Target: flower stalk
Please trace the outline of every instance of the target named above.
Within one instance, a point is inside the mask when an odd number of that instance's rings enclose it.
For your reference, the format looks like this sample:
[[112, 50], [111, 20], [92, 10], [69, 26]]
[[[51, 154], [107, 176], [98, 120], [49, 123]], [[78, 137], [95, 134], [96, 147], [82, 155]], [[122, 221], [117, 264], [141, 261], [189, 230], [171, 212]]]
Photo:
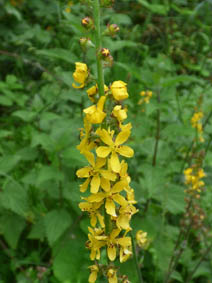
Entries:
[[100, 52], [102, 48], [102, 37], [101, 32], [100, 13], [100, 5], [99, 0], [94, 0], [93, 3], [93, 12], [95, 28], [96, 53], [97, 69], [98, 80], [97, 80], [99, 91], [100, 96], [103, 96], [104, 94], [104, 79], [103, 64]]

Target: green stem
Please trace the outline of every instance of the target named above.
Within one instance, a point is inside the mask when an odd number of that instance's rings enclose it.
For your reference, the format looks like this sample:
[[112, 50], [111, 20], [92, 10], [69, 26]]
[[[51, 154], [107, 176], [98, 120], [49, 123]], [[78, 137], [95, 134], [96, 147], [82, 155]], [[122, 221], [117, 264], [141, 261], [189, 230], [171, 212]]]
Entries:
[[142, 276], [141, 271], [139, 265], [138, 259], [136, 251], [136, 247], [132, 232], [130, 232], [131, 240], [132, 240], [133, 256], [137, 272], [138, 278], [138, 283], [142, 283], [144, 282]]
[[102, 37], [101, 33], [100, 16], [100, 5], [99, 0], [94, 0], [93, 3], [93, 12], [95, 28], [95, 32], [96, 48], [97, 69], [98, 81], [98, 87], [100, 96], [104, 95], [104, 78], [103, 65], [100, 53], [102, 46]]

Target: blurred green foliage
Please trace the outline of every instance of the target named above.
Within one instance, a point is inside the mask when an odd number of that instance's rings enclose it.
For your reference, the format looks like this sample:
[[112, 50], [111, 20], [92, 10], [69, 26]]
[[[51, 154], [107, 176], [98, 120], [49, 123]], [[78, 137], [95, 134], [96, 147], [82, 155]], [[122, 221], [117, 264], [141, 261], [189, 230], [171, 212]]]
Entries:
[[[92, 48], [85, 53], [80, 47], [79, 40], [86, 32], [81, 25], [81, 18], [92, 15], [92, 10], [78, 1], [73, 1], [68, 11], [68, 2], [60, 0], [47, 1], [35, 0], [0, 0], [0, 139], [0, 245], [2, 251], [0, 257], [0, 282], [36, 283], [41, 282], [85, 283], [88, 277], [89, 256], [85, 246], [88, 222], [77, 206], [80, 200], [79, 183], [75, 175], [76, 170], [87, 163], [75, 147], [79, 142], [79, 129], [82, 125], [82, 109], [89, 104], [84, 91], [72, 89], [74, 62], [87, 62], [91, 71], [95, 74], [95, 54]], [[204, 169], [206, 173], [206, 190], [201, 197], [200, 204], [207, 216], [200, 231], [192, 230], [188, 243], [172, 277], [173, 282], [184, 282], [201, 258], [204, 251], [211, 244], [212, 214], [212, 152], [211, 148], [212, 132], [212, 85], [212, 56], [211, 49], [212, 27], [212, 1], [186, 0], [139, 0], [135, 1], [123, 0], [115, 3], [113, 8], [107, 8], [102, 15], [102, 24], [115, 23], [120, 27], [120, 33], [113, 38], [104, 37], [104, 47], [109, 48], [114, 59], [114, 66], [105, 70], [106, 84], [115, 80], [122, 80], [128, 83], [130, 98], [128, 102], [128, 115], [133, 124], [133, 136], [129, 142], [135, 151], [135, 158], [129, 161], [129, 169], [140, 212], [133, 218], [133, 233], [140, 229], [148, 232], [151, 242], [149, 249], [139, 253], [142, 274], [145, 282], [163, 282], [180, 228], [179, 223], [185, 210], [183, 169], [189, 166], [189, 150], [196, 133], [189, 123], [200, 96], [203, 96], [204, 130], [205, 143], [198, 146], [197, 150], [206, 150]], [[202, 261], [191, 282], [205, 283], [212, 281], [212, 255], [208, 254]], [[120, 267], [128, 276], [132, 283], [137, 283], [136, 270], [132, 259]], [[138, 105], [141, 90], [152, 90], [153, 96], [150, 103], [144, 106]], [[156, 139], [159, 112], [160, 133], [156, 161], [153, 161]], [[202, 230], [206, 231], [207, 237], [200, 236]], [[92, 34], [86, 33], [93, 40]]]

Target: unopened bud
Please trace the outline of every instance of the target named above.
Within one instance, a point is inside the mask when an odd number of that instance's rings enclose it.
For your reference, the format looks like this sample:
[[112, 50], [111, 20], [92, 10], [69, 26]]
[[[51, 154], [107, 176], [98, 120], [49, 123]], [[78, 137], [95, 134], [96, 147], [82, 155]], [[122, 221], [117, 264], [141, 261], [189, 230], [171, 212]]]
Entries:
[[89, 30], [94, 28], [94, 24], [93, 19], [89, 17], [84, 17], [86, 18], [83, 18], [81, 22], [83, 26], [84, 27]]
[[108, 23], [107, 28], [105, 32], [105, 35], [108, 35], [113, 37], [117, 32], [119, 32], [120, 29], [118, 25], [114, 24], [109, 24]]
[[86, 50], [87, 49], [91, 47], [95, 47], [95, 46], [89, 38], [80, 38], [80, 45], [85, 52]]

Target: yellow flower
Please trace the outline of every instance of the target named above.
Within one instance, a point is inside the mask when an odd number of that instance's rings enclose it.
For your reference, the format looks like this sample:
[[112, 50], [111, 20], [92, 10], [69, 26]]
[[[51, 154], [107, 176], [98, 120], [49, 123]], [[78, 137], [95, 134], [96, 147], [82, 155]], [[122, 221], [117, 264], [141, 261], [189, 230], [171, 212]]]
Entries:
[[110, 154], [111, 154], [111, 158], [110, 162], [112, 170], [117, 173], [119, 173], [121, 169], [121, 165], [117, 153], [121, 155], [129, 158], [133, 156], [135, 154], [134, 153], [133, 149], [127, 146], [123, 146], [122, 144], [125, 143], [130, 135], [130, 131], [128, 130], [121, 131], [117, 136], [114, 142], [113, 140], [113, 136], [109, 132], [104, 129], [100, 130], [99, 129], [97, 133], [100, 137], [100, 139], [108, 146], [101, 146], [96, 149], [97, 156], [102, 157], [100, 158], [105, 158]]
[[101, 184], [101, 187], [106, 191], [108, 191], [110, 187], [110, 182], [108, 181], [115, 181], [117, 175], [107, 170], [101, 169], [106, 163], [106, 159], [97, 157], [96, 162], [94, 156], [91, 152], [87, 157], [87, 159], [91, 166], [87, 166], [78, 170], [75, 174], [80, 178], [89, 178], [81, 185], [80, 189], [81, 193], [86, 191], [89, 184], [90, 182], [91, 187], [90, 191], [94, 194], [98, 192]]
[[111, 87], [111, 91], [114, 98], [114, 99], [118, 101], [123, 100], [127, 98], [128, 98], [129, 95], [128, 94], [126, 85], [128, 85], [125, 82], [121, 81], [116, 81], [112, 83]]
[[138, 246], [144, 249], [147, 248], [148, 244], [149, 244], [148, 241], [147, 236], [147, 232], [145, 232], [141, 230], [137, 231], [136, 235], [136, 239]]
[[101, 192], [94, 194], [90, 195], [89, 197], [85, 198], [84, 199], [91, 203], [96, 202], [98, 203], [103, 201], [105, 198], [105, 206], [107, 214], [111, 215], [112, 216], [116, 216], [116, 207], [114, 201], [120, 205], [122, 206], [126, 206], [127, 204], [127, 202], [124, 197], [119, 194], [120, 192], [124, 190], [125, 183], [124, 185], [124, 183], [120, 181], [121, 182], [117, 182], [109, 191], [105, 192]]
[[105, 226], [104, 222], [104, 218], [100, 213], [98, 209], [102, 206], [103, 202], [95, 203], [81, 202], [79, 205], [79, 206], [82, 211], [86, 211], [89, 212], [91, 226], [95, 227], [97, 223], [97, 218], [102, 228], [106, 227]]
[[[98, 86], [96, 83], [96, 85], [91, 87], [86, 91], [90, 100], [94, 103], [95, 101], [94, 96], [95, 98], [95, 96], [98, 92]], [[107, 93], [108, 89], [108, 88], [105, 84], [104, 86], [104, 90], [105, 94]]]
[[117, 274], [116, 276], [117, 271], [113, 268], [109, 268], [108, 272], [107, 270], [107, 274], [108, 282], [111, 283], [118, 283]]
[[74, 73], [73, 72], [73, 77], [75, 81], [76, 82], [80, 84], [78, 87], [74, 82], [72, 85], [74, 88], [83, 88], [85, 86], [85, 82], [88, 76], [88, 69], [86, 64], [78, 62], [76, 62], [75, 65], [76, 65], [76, 69]]
[[117, 238], [121, 231], [120, 229], [113, 229], [109, 236], [100, 235], [102, 236], [97, 236], [96, 239], [104, 241], [107, 246], [107, 252], [108, 258], [112, 261], [114, 261], [116, 258], [117, 252], [116, 248], [119, 247], [120, 247], [120, 262], [124, 262], [121, 260], [123, 260], [122, 255], [123, 257], [123, 251], [125, 250], [126, 254], [128, 249], [128, 252], [132, 244], [131, 242], [131, 238], [124, 235], [123, 237], [119, 238]]
[[112, 113], [114, 117], [116, 117], [119, 122], [121, 122], [127, 118], [127, 116], [126, 109], [122, 109], [122, 106], [120, 105], [116, 105], [113, 109]]
[[92, 229], [93, 228], [88, 227], [89, 232], [88, 237], [89, 239], [86, 244], [87, 248], [91, 250], [90, 257], [91, 260], [95, 260], [95, 259], [99, 260], [100, 258], [100, 250], [104, 245], [105, 247], [105, 241], [98, 239], [104, 233], [103, 229], [96, 228]]
[[106, 98], [106, 96], [101, 96], [97, 104], [98, 105], [93, 105], [83, 110], [83, 111], [86, 115], [86, 119], [91, 123], [93, 124], [97, 124], [102, 123], [102, 122], [106, 116], [106, 114], [107, 113], [103, 112], [104, 105]]
[[125, 206], [120, 207], [118, 216], [116, 222], [117, 226], [119, 229], [123, 229], [127, 230], [131, 229], [129, 222], [130, 222], [132, 215], [138, 212], [138, 211], [132, 204], [128, 204]]
[[80, 136], [82, 139], [80, 143], [77, 147], [78, 150], [80, 150], [80, 153], [83, 154], [88, 155], [88, 153], [91, 149], [95, 147], [95, 146], [94, 142], [90, 142], [89, 140], [90, 138], [90, 134], [92, 129], [92, 125], [85, 117], [84, 120], [84, 129], [81, 129]]
[[93, 266], [89, 266], [91, 273], [89, 277], [89, 283], [95, 283], [96, 281], [99, 269], [97, 265], [91, 265]]

